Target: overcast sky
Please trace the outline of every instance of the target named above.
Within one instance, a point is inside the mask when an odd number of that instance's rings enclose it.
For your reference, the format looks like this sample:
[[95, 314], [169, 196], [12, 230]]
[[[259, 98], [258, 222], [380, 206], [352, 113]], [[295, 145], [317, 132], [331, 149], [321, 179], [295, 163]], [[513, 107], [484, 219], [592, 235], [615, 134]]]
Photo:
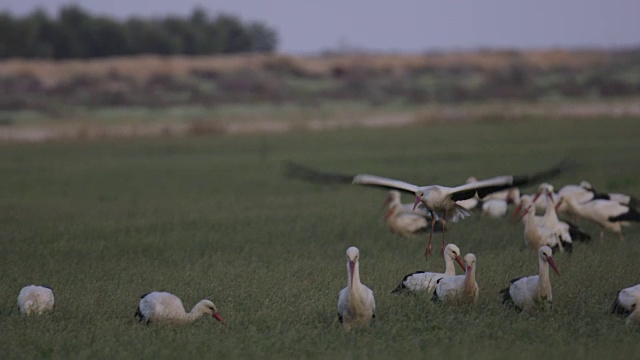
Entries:
[[[245, 20], [260, 20], [274, 27], [280, 36], [279, 51], [289, 53], [312, 53], [327, 49], [334, 49], [342, 44], [364, 49], [383, 51], [422, 52], [426, 50], [463, 49], [484, 47], [535, 48], [564, 47], [618, 47], [640, 45], [640, 0], [434, 0], [398, 0], [392, 1], [370, 0], [218, 0], [204, 1], [182, 0], [86, 0], [73, 2], [91, 12], [125, 18], [131, 15], [152, 16], [171, 14], [188, 14], [195, 6], [200, 5], [212, 14], [222, 12], [234, 14]], [[16, 14], [25, 14], [39, 5], [54, 14], [61, 4], [72, 3], [67, 0], [2, 0], [0, 8]]]

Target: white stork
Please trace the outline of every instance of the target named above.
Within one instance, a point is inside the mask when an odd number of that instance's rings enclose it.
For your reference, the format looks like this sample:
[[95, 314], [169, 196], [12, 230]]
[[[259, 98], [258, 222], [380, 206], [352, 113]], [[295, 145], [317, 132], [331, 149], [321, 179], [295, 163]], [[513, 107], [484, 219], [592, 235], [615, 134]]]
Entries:
[[543, 246], [538, 249], [539, 275], [518, 278], [511, 280], [508, 288], [502, 290], [500, 293], [504, 294], [503, 304], [511, 304], [520, 310], [528, 310], [538, 306], [544, 309], [552, 307], [552, 294], [551, 285], [549, 277], [549, 264], [560, 277], [559, 272], [552, 258], [552, 250], [547, 246]]
[[52, 311], [54, 308], [55, 302], [52, 288], [44, 286], [28, 285], [21, 289], [17, 301], [20, 312], [27, 315], [40, 314]]
[[476, 262], [476, 258], [474, 254], [466, 254], [464, 258], [466, 266], [466, 271], [464, 275], [446, 276], [438, 280], [435, 289], [432, 299], [433, 302], [440, 302], [453, 305], [470, 304], [474, 304], [478, 301], [479, 288], [475, 280]]
[[[603, 228], [614, 232], [620, 240], [623, 240], [622, 233], [622, 225], [628, 225], [630, 221], [640, 221], [640, 213], [635, 209], [612, 200], [597, 199], [583, 203], [579, 203], [572, 197], [563, 197], [559, 200], [566, 203], [569, 208], [579, 216], [598, 224]], [[604, 233], [601, 230], [601, 239]]]
[[338, 301], [338, 317], [345, 329], [349, 329], [354, 326], [358, 326], [367, 325], [375, 316], [375, 301], [373, 293], [368, 287], [361, 283], [359, 272], [359, 250], [355, 247], [349, 247], [346, 252], [347, 255], [348, 285], [340, 291]]
[[213, 302], [209, 300], [202, 300], [195, 305], [191, 311], [187, 313], [181, 300], [176, 296], [167, 292], [152, 292], [141, 296], [138, 309], [135, 314], [137, 320], [146, 324], [153, 323], [162, 323], [185, 324], [193, 322], [206, 314], [210, 315], [220, 322], [225, 323], [225, 319], [221, 316]]
[[620, 315], [626, 316], [626, 322], [630, 323], [631, 321], [640, 322], [640, 284], [620, 290], [617, 295], [612, 308], [612, 313]]
[[432, 292], [435, 288], [437, 281], [446, 276], [455, 276], [455, 269], [454, 260], [458, 263], [463, 270], [466, 270], [466, 266], [463, 262], [461, 257], [459, 248], [454, 244], [448, 244], [445, 248], [444, 252], [445, 266], [445, 273], [439, 273], [419, 271], [406, 275], [396, 289], [391, 292], [394, 293], [401, 293], [406, 291], [410, 291], [415, 293], [424, 291], [427, 292]]

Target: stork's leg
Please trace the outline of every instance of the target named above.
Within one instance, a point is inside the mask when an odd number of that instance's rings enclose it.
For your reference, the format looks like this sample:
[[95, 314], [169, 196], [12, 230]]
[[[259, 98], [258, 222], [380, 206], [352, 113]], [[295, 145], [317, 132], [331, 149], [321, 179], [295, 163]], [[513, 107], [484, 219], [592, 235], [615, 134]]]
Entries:
[[446, 221], [443, 219], [441, 220], [442, 228], [442, 244], [441, 253], [444, 257], [445, 239]]
[[620, 241], [624, 241], [621, 231], [620, 233], [619, 231], [618, 236], [620, 240]]
[[434, 230], [436, 220], [434, 215], [432, 211], [431, 213], [430, 211], [432, 219], [431, 224], [431, 229], [427, 246], [425, 252], [425, 261], [429, 260], [428, 259], [428, 257], [431, 253], [431, 246], [432, 238]]

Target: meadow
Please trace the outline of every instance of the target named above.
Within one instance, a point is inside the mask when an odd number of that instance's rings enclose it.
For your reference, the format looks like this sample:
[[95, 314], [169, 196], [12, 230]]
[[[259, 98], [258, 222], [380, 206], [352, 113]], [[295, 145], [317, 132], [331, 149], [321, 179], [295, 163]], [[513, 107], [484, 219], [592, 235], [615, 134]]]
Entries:
[[[617, 290], [640, 282], [640, 224], [624, 229], [624, 243], [607, 233], [600, 240], [598, 227], [582, 222], [595, 239], [587, 244], [575, 244], [573, 253], [554, 255], [562, 277], [551, 275], [555, 304], [550, 312], [519, 313], [502, 305], [499, 292], [512, 278], [537, 273], [537, 255], [524, 247], [523, 228], [504, 219], [487, 219], [477, 215], [449, 227], [448, 241], [456, 243], [462, 251], [477, 254], [480, 297], [476, 306], [450, 307], [431, 304], [431, 294], [400, 296], [391, 293], [405, 274], [418, 270], [443, 271], [443, 259], [433, 256], [426, 265], [422, 256], [427, 238], [403, 239], [389, 233], [382, 219], [384, 191], [347, 185], [317, 185], [283, 177], [282, 162], [287, 159], [330, 171], [372, 173], [423, 184], [457, 185], [472, 175], [480, 178], [542, 169], [564, 158], [573, 160], [573, 168], [551, 181], [557, 187], [585, 179], [601, 190], [640, 194], [640, 118], [547, 120], [534, 118], [515, 121], [491, 119], [473, 122], [427, 123], [397, 128], [124, 140], [56, 142], [0, 145], [0, 262], [3, 275], [0, 279], [0, 358], [26, 358], [370, 358], [613, 358], [634, 357], [640, 350], [640, 326], [626, 326], [624, 320], [609, 313]], [[144, 326], [133, 319], [140, 295], [152, 291], [168, 291], [180, 296], [188, 309], [203, 297], [213, 300], [229, 323], [226, 327], [207, 317], [185, 327]], [[347, 283], [345, 248], [359, 246], [362, 281], [376, 294], [377, 316], [371, 327], [345, 333], [337, 321], [337, 294]], [[36, 317], [21, 316], [15, 303], [20, 288], [31, 283], [52, 286], [57, 299], [54, 313]]]

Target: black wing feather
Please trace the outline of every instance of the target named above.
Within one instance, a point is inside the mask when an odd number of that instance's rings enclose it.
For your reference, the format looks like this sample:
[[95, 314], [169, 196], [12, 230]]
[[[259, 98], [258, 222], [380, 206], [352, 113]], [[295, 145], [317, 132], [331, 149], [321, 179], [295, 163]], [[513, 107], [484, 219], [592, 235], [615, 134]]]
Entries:
[[319, 183], [351, 184], [355, 175], [340, 173], [328, 172], [315, 170], [300, 164], [288, 161], [283, 163], [285, 175], [291, 178], [295, 178], [306, 181]]

